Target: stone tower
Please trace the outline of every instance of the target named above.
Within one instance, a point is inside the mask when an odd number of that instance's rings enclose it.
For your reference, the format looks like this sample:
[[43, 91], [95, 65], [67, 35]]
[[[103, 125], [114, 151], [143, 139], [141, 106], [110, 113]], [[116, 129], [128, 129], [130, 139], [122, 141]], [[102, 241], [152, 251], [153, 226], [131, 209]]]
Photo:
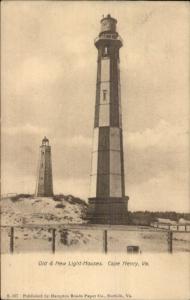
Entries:
[[49, 141], [45, 136], [43, 140], [42, 139], [42, 144], [40, 147], [40, 156], [38, 169], [37, 180], [36, 190], [35, 195], [38, 196], [49, 197], [53, 196], [53, 190], [52, 173], [51, 154], [51, 148], [49, 144]]
[[110, 224], [127, 224], [127, 210], [128, 198], [125, 194], [124, 164], [123, 155], [123, 146], [122, 125], [121, 110], [120, 87], [119, 54], [119, 50], [122, 46], [122, 40], [116, 30], [116, 26], [117, 20], [108, 15], [101, 20], [101, 30], [99, 35], [95, 40], [95, 45], [98, 51], [97, 70], [96, 96], [95, 113], [92, 156], [91, 175], [89, 206], [87, 216], [91, 223]]

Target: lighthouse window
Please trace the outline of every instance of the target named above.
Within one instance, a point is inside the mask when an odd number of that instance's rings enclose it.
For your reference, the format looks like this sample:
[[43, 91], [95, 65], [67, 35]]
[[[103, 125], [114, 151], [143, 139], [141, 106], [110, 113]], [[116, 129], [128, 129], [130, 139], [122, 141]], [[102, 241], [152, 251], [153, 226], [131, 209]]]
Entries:
[[106, 56], [108, 55], [108, 48], [107, 46], [104, 48], [103, 55]]
[[106, 100], [107, 96], [107, 90], [103, 90], [103, 100], [106, 101], [107, 99]]

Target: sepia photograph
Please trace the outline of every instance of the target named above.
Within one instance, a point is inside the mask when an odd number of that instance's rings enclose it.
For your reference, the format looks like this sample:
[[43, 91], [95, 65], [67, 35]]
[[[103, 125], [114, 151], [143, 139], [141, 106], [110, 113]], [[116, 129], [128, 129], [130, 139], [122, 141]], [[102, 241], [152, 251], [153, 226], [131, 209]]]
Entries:
[[[154, 255], [156, 260], [161, 255], [180, 255], [189, 259], [190, 249], [189, 142], [189, 50], [190, 7], [188, 1], [29, 1], [3, 0], [1, 4], [1, 197], [0, 205], [1, 213], [1, 257], [12, 260], [18, 256], [18, 260], [27, 255], [53, 255], [54, 259], [59, 255], [93, 255], [102, 255], [104, 260], [109, 254], [114, 257], [122, 255], [138, 259], [143, 255]], [[111, 299], [145, 299], [125, 294]], [[95, 300], [108, 298], [96, 294]], [[46, 299], [46, 296], [37, 296], [33, 299]], [[80, 295], [79, 300], [89, 298]], [[146, 298], [152, 300], [168, 298]], [[47, 299], [57, 299], [49, 295]], [[26, 296], [19, 299], [31, 299]]]

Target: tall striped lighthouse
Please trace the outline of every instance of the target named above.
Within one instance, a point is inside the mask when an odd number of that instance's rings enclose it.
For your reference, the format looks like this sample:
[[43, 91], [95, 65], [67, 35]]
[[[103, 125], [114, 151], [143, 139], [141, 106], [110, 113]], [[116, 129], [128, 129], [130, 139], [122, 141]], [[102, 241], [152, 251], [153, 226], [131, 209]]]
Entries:
[[96, 96], [94, 129], [93, 138], [92, 161], [89, 206], [87, 216], [91, 223], [110, 224], [127, 224], [127, 209], [128, 199], [125, 195], [124, 163], [123, 154], [123, 144], [122, 125], [121, 108], [120, 85], [119, 56], [119, 50], [122, 46], [122, 40], [116, 30], [117, 20], [108, 15], [101, 20], [101, 30], [98, 37], [95, 40], [95, 45], [98, 51], [97, 71]]

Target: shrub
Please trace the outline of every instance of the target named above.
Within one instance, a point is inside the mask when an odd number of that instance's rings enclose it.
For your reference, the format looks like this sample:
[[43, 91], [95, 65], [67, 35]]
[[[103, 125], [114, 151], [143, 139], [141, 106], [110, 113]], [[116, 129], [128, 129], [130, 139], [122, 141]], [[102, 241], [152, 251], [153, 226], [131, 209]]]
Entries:
[[71, 195], [66, 195], [61, 194], [57, 195], [54, 195], [53, 198], [54, 201], [62, 201], [63, 199], [69, 203], [75, 205], [75, 204], [79, 204], [79, 205], [87, 207], [87, 203], [83, 200], [77, 197], [75, 197]]
[[34, 197], [30, 194], [20, 194], [10, 197], [10, 200], [14, 202], [21, 200], [23, 198], [30, 198]]
[[61, 204], [58, 204], [54, 207], [57, 208], [65, 208], [65, 205], [64, 205], [60, 203]]
[[66, 197], [65, 195], [65, 200], [71, 204], [75, 205], [76, 204], [82, 205], [83, 206], [87, 206], [87, 203], [83, 200], [77, 197], [75, 197], [71, 195], [67, 195]]
[[62, 201], [64, 197], [62, 194], [58, 194], [60, 195], [54, 195], [53, 198], [54, 201]]

